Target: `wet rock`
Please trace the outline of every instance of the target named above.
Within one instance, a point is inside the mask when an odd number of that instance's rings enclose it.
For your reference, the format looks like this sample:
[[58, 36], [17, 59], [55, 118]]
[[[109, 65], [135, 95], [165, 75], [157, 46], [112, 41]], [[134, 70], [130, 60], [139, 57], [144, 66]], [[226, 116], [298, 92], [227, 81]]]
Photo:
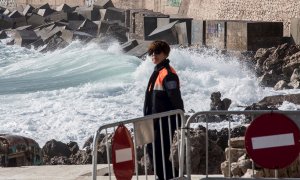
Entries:
[[230, 108], [231, 100], [227, 98], [226, 98], [223, 100], [221, 100], [221, 93], [219, 92], [213, 92], [211, 95], [210, 100], [211, 98], [210, 109], [211, 110], [228, 110], [229, 106]]
[[34, 31], [26, 30], [17, 30], [15, 33], [15, 44], [21, 46], [27, 46], [32, 43], [36, 41], [37, 39], [38, 41], [38, 38], [35, 32]]
[[70, 165], [71, 163], [71, 162], [68, 157], [62, 156], [54, 156], [54, 157], [50, 159], [50, 163], [49, 164], [45, 163], [48, 165]]
[[274, 90], [277, 90], [290, 89], [290, 87], [286, 81], [285, 80], [281, 80], [279, 81], [278, 81], [274, 87]]
[[[271, 106], [280, 105], [285, 101], [286, 101], [296, 104], [300, 104], [300, 94], [289, 94], [287, 95], [280, 95], [270, 96], [264, 97], [260, 102], [259, 100], [259, 104], [264, 104], [266, 107], [266, 105]], [[274, 110], [276, 109], [271, 108]]]
[[[59, 160], [65, 159], [63, 158], [58, 158], [63, 156], [67, 158], [71, 155], [71, 151], [69, 149], [67, 145], [59, 141], [53, 139], [47, 142], [46, 143], [42, 149], [44, 162], [46, 164], [56, 163]], [[52, 161], [50, 160], [53, 158], [54, 158]], [[53, 157], [57, 156], [56, 157], [56, 158]]]
[[71, 153], [71, 154], [75, 154], [79, 151], [79, 147], [77, 143], [78, 142], [69, 141], [71, 142], [67, 143], [67, 145]]
[[4, 39], [8, 37], [5, 31], [0, 31], [0, 39]]

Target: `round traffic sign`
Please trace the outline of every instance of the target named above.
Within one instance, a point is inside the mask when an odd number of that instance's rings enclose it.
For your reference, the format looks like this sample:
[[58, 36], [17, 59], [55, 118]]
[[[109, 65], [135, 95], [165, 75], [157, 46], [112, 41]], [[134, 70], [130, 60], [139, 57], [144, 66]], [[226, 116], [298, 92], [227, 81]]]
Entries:
[[245, 139], [245, 145], [247, 152], [254, 162], [261, 166], [265, 168], [272, 169], [278, 169], [283, 168], [289, 165], [299, 156], [300, 146], [299, 142], [300, 136], [299, 129], [297, 125], [290, 119], [286, 116], [282, 114], [276, 113], [267, 113], [269, 114], [264, 114], [255, 119], [246, 130]]
[[117, 179], [118, 180], [131, 180], [132, 177], [134, 173], [134, 166], [135, 168], [134, 159], [135, 161], [134, 154], [134, 144], [133, 144], [131, 136], [127, 128], [122, 124], [118, 126], [118, 127], [115, 131], [112, 141], [112, 161], [113, 165], [114, 173]]

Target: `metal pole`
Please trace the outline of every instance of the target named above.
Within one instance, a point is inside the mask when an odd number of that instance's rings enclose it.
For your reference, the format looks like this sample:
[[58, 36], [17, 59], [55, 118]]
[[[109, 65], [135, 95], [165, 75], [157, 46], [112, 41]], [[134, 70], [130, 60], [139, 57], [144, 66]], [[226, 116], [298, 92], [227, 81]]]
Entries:
[[170, 149], [172, 164], [172, 170], [173, 178], [175, 178], [175, 173], [174, 160], [172, 148], [172, 132], [171, 127], [170, 116], [168, 116], [168, 120], [169, 134], [169, 139]]
[[144, 168], [145, 172], [146, 180], [148, 180], [148, 177], [147, 174], [148, 176], [147, 171], [148, 167], [147, 169], [146, 156], [146, 149], [147, 145], [148, 144], [144, 145], [144, 158], [145, 166], [145, 170]]
[[229, 176], [231, 179], [231, 145], [230, 141], [231, 135], [231, 120], [229, 117], [229, 121], [228, 136], [229, 148], [229, 152], [228, 156], [229, 160]]
[[278, 169], [275, 169], [275, 178], [278, 179]]
[[[188, 180], [191, 180], [191, 168], [190, 153], [190, 130], [188, 126], [186, 129], [186, 139], [185, 137], [186, 143], [186, 155], [187, 171], [187, 176]], [[181, 115], [182, 117], [183, 124], [185, 124], [185, 117], [183, 115], [183, 114]]]
[[134, 144], [135, 158], [135, 169], [136, 173], [135, 171], [136, 175], [136, 179], [138, 180], [138, 169], [137, 154], [137, 149], [136, 134], [136, 130], [134, 125]]
[[[181, 129], [181, 134], [180, 151], [179, 168], [179, 177], [183, 177], [184, 164], [185, 152], [185, 136], [186, 136], [185, 132], [185, 128], [182, 128]], [[186, 155], [186, 160], [187, 166], [190, 159], [189, 149], [190, 147], [188, 145], [189, 140], [187, 137], [187, 150], [188, 148]], [[185, 123], [184, 117], [185, 116], [181, 115], [182, 125], [182, 127], [186, 124]]]
[[[254, 161], [252, 159], [252, 177], [254, 177], [254, 172], [255, 174], [254, 169]], [[251, 119], [252, 122], [254, 118], [254, 117], [252, 114]]]
[[[178, 143], [177, 142], [178, 154], [178, 161], [180, 158], [180, 152], [179, 154], [180, 150], [180, 141], [179, 130], [178, 115], [177, 113], [176, 115], [176, 126], [177, 134], [176, 132], [177, 137], [177, 141]], [[184, 125], [184, 123], [181, 124]]]
[[105, 129], [106, 135], [106, 144], [107, 158], [108, 162], [109, 176], [109, 180], [111, 180], [111, 176], [112, 172], [111, 174], [110, 161], [109, 150], [108, 143], [107, 128]]
[[166, 171], [165, 162], [166, 164], [165, 159], [164, 146], [163, 137], [163, 133], [162, 122], [162, 118], [160, 118], [159, 121], [160, 127], [160, 131], [161, 145], [162, 157], [163, 163], [163, 167], [164, 179], [166, 179]]
[[209, 144], [208, 139], [208, 117], [206, 116], [205, 115], [206, 119], [206, 178], [208, 178], [208, 142]]
[[93, 144], [93, 160], [92, 158], [93, 167], [92, 174], [93, 180], [96, 180], [97, 176], [97, 150], [99, 134], [97, 130], [94, 135]]
[[152, 142], [152, 146], [153, 156], [153, 160], [154, 164], [153, 162], [154, 169], [154, 174], [156, 179], [157, 174], [156, 163], [156, 157], [155, 146], [155, 142], [156, 141]]

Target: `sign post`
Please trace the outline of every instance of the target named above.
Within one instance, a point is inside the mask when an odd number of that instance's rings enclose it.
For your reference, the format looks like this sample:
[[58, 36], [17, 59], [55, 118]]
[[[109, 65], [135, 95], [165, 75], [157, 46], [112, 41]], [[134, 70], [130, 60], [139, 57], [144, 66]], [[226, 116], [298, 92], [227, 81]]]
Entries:
[[299, 156], [300, 148], [300, 134], [298, 126], [290, 119], [284, 115], [277, 113], [268, 113], [260, 116], [253, 121], [247, 129], [245, 136], [245, 145], [247, 152], [252, 159], [256, 163], [264, 168], [273, 169], [278, 169], [286, 167], [292, 163]]

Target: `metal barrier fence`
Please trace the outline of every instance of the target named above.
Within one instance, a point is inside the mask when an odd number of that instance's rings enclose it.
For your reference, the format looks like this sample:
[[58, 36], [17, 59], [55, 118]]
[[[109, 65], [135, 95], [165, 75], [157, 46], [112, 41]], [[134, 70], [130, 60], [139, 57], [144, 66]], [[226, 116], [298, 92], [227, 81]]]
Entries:
[[[283, 111], [275, 110], [277, 111], [263, 110], [237, 111], [207, 111], [199, 112], [195, 113], [186, 120], [184, 114], [182, 110], [174, 110], [170, 111], [147, 116], [114, 123], [101, 126], [96, 132], [94, 136], [93, 145], [93, 169], [92, 174], [93, 180], [96, 180], [97, 176], [96, 172], [97, 168], [97, 149], [99, 136], [101, 131], [105, 130], [106, 136], [109, 128], [113, 128], [121, 124], [132, 124], [148, 120], [159, 119], [161, 126], [162, 117], [168, 117], [168, 122], [170, 128], [170, 121], [170, 116], [175, 115], [180, 115], [181, 119], [180, 143], [178, 143], [179, 164], [179, 177], [184, 177], [184, 168], [186, 169], [186, 173], [185, 178], [191, 180], [191, 165], [190, 152], [191, 148], [190, 143], [190, 131], [189, 131], [191, 123], [196, 120], [198, 116], [203, 115], [207, 116], [212, 115], [244, 115], [251, 116], [252, 121], [256, 117], [263, 114], [270, 113], [279, 113], [284, 114], [291, 118], [300, 127], [300, 121], [295, 121], [296, 117], [300, 117], [300, 111]], [[206, 168], [205, 172], [206, 178], [204, 179], [210, 179], [208, 172], [208, 159], [209, 155], [208, 148], [208, 133], [206, 133], [206, 160], [205, 164]], [[136, 177], [138, 180], [138, 172], [136, 147], [136, 141], [135, 134], [136, 130], [134, 128], [134, 132], [135, 156], [135, 167]], [[111, 170], [110, 165], [108, 140], [106, 138], [106, 144], [108, 164], [109, 174], [109, 179], [111, 179]], [[229, 164], [228, 170], [231, 177], [231, 143], [228, 143], [229, 147], [229, 152], [228, 156]], [[231, 118], [228, 118], [228, 139], [232, 138], [231, 137], [231, 125], [232, 121]], [[155, 151], [153, 151], [154, 157], [154, 173], [156, 176], [155, 157]], [[228, 177], [217, 177], [212, 177], [212, 179], [228, 179]], [[208, 118], [205, 118], [206, 129], [208, 130]], [[177, 130], [179, 129], [178, 122], [178, 116], [176, 116], [176, 120]], [[165, 163], [163, 158], [163, 164], [164, 176], [165, 174]], [[174, 160], [172, 157], [172, 168], [174, 173]], [[275, 170], [275, 178], [278, 178], [278, 170]], [[254, 164], [252, 160], [252, 170], [254, 176]], [[145, 174], [147, 180], [147, 166], [145, 166]], [[169, 127], [169, 138], [172, 139], [170, 133], [170, 129]], [[179, 142], [179, 135], [177, 132], [177, 139]], [[246, 178], [234, 178], [237, 179], [248, 179]], [[144, 155], [146, 154], [146, 150], [144, 148]], [[162, 158], [164, 157], [163, 150], [162, 151]], [[163, 130], [162, 128], [160, 132], [162, 134]], [[154, 145], [154, 142], [151, 144]], [[173, 154], [170, 156], [173, 157]], [[170, 143], [172, 142], [170, 139]], [[161, 143], [163, 144], [163, 140]]]
[[[170, 147], [172, 143], [171, 130], [171, 124], [170, 122], [171, 116], [176, 116], [176, 130], [182, 129], [179, 126], [179, 120], [178, 116], [180, 116], [181, 122], [181, 126], [184, 126], [186, 122], [183, 110], [173, 110], [171, 111], [165, 112], [151, 115], [143, 117], [132, 119], [120, 122], [113, 123], [101, 126], [95, 133], [93, 141], [93, 160], [92, 158], [93, 167], [92, 176], [93, 180], [96, 180], [97, 176], [97, 151], [98, 141], [101, 131], [105, 130], [106, 137], [109, 128], [112, 128], [114, 130], [115, 127], [121, 124], [128, 125], [132, 125], [134, 127], [133, 132], [135, 156], [135, 174], [138, 180], [138, 178], [137, 153], [136, 130], [134, 124], [139, 122], [156, 119], [159, 119], [160, 129], [161, 145], [164, 177], [166, 177], [166, 169], [164, 157], [163, 143], [162, 134], [164, 130], [162, 128], [162, 123], [163, 117], [168, 117], [169, 133]], [[178, 145], [179, 165], [178, 163], [179, 169], [179, 177], [183, 177], [184, 155], [184, 148], [185, 150], [184, 142], [185, 140], [181, 138], [181, 142]], [[110, 162], [109, 147], [108, 142], [108, 138], [106, 138], [106, 147], [108, 164], [109, 174], [109, 179], [111, 179], [112, 169], [111, 171]], [[154, 159], [153, 160], [154, 173], [156, 177], [156, 173], [155, 150], [155, 145], [154, 140], [152, 142]], [[173, 177], [174, 175], [174, 167], [175, 169], [173, 155], [171, 150], [172, 163]], [[145, 162], [145, 174], [147, 180], [147, 165]], [[180, 136], [183, 137], [185, 132], [183, 129]], [[177, 140], [180, 140], [178, 132], [177, 134]], [[144, 157], [146, 153], [145, 146], [144, 147]]]
[[[198, 116], [203, 115], [207, 115], [205, 116], [212, 115], [246, 115], [251, 116], [252, 121], [256, 116], [268, 113], [280, 113], [286, 115], [292, 119], [298, 126], [299, 128], [300, 120], [298, 121], [297, 122], [296, 117], [300, 118], [300, 111], [285, 111], [275, 110], [273, 111], [269, 110], [249, 110], [245, 111], [206, 111], [194, 113], [191, 117], [189, 117], [185, 124], [184, 129], [189, 129], [192, 122], [196, 120]], [[189, 140], [190, 132], [186, 130], [185, 136], [181, 136], [182, 140], [186, 139], [186, 156], [187, 170], [191, 170], [191, 163], [189, 158], [187, 157], [190, 157], [190, 138]], [[206, 178], [204, 179], [209, 179], [208, 174], [208, 155], [209, 157], [208, 150], [208, 133], [206, 133], [206, 164]], [[228, 157], [229, 161], [229, 167], [228, 169], [230, 177], [231, 175], [231, 147], [231, 143], [228, 143], [229, 147], [229, 153]], [[231, 135], [231, 120], [229, 117], [228, 122], [228, 138], [230, 141]], [[208, 132], [208, 118], [205, 118], [206, 128]], [[254, 175], [254, 164], [252, 160], [252, 170], [253, 174], [251, 175]], [[275, 178], [278, 178], [278, 170], [275, 170]], [[221, 178], [217, 178], [213, 177], [212, 179], [228, 179], [228, 177]], [[191, 174], [187, 171], [187, 175]], [[187, 179], [191, 179], [189, 175]], [[236, 179], [238, 178], [233, 178]], [[266, 179], [268, 178], [263, 178]]]

